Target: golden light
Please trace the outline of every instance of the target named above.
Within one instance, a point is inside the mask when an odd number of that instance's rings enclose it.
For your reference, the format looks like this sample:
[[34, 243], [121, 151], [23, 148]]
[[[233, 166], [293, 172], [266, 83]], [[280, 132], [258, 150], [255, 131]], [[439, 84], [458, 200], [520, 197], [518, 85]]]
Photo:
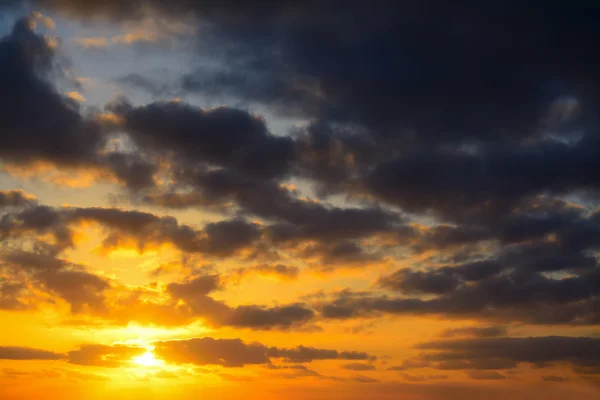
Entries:
[[140, 366], [147, 367], [159, 367], [163, 365], [164, 361], [157, 359], [152, 352], [153, 351], [148, 350], [147, 352], [139, 356], [134, 358], [132, 361], [136, 364]]

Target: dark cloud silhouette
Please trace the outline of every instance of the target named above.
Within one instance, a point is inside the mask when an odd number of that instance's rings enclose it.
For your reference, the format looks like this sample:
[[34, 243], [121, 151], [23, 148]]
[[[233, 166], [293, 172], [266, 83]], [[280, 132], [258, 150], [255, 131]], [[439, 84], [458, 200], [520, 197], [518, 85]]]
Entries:
[[[66, 2], [41, 0], [38, 4], [66, 9], [87, 16], [99, 13], [122, 19], [141, 16], [141, 6], [149, 3], [165, 14], [197, 17], [212, 25], [212, 43], [221, 43], [226, 68], [193, 70], [182, 79], [182, 86], [189, 91], [238, 96], [248, 101], [267, 104], [283, 113], [294, 113], [339, 123], [357, 124], [369, 130], [370, 135], [400, 146], [423, 143], [439, 145], [464, 141], [507, 142], [539, 136], [542, 127], [551, 121], [560, 128], [584, 125], [592, 121], [591, 112], [598, 99], [598, 83], [595, 78], [597, 60], [591, 56], [599, 33], [594, 21], [599, 9], [574, 4], [565, 8], [558, 3], [532, 2], [525, 5], [511, 1], [476, 2], [468, 1], [449, 9], [438, 1], [397, 3], [383, 0], [368, 5], [358, 1], [308, 2], [299, 7], [294, 2], [267, 2], [250, 12], [248, 6], [238, 1], [219, 2], [207, 1], [194, 2], [176, 1], [167, 7], [159, 2], [133, 2], [126, 6], [110, 2], [93, 2], [83, 5]], [[580, 113], [567, 113], [555, 103], [568, 95], [581, 99]], [[537, 12], [542, 5], [547, 12]]]
[[136, 189], [153, 185], [153, 177], [157, 170], [157, 165], [133, 153], [102, 152], [107, 142], [106, 129], [91, 115], [85, 115], [77, 101], [59, 93], [54, 81], [67, 75], [60, 66], [68, 63], [60, 52], [55, 40], [34, 32], [36, 20], [26, 17], [18, 20], [8, 36], [0, 38], [0, 85], [3, 89], [0, 99], [0, 107], [3, 111], [0, 123], [4, 129], [0, 137], [0, 159], [10, 164], [16, 164], [22, 167], [30, 167], [41, 161], [61, 168], [86, 170], [95, 173], [97, 180], [105, 180], [110, 176], [132, 189]]
[[588, 337], [550, 337], [500, 338], [482, 338], [429, 342], [416, 346], [425, 352], [420, 355], [420, 359], [429, 362], [432, 367], [440, 369], [458, 369], [471, 370], [473, 379], [484, 378], [489, 379], [493, 376], [497, 379], [504, 379], [484, 370], [510, 369], [514, 368], [520, 363], [527, 363], [542, 367], [559, 363], [569, 363], [573, 369], [582, 368], [597, 367], [600, 362], [600, 339]]
[[0, 270], [15, 280], [11, 283], [4, 283], [1, 287], [2, 296], [5, 309], [21, 309], [35, 307], [38, 299], [34, 293], [40, 291], [57, 297], [69, 304], [73, 313], [80, 313], [86, 310], [101, 310], [105, 308], [105, 293], [111, 286], [107, 279], [86, 271], [84, 267], [77, 265], [43, 252], [12, 251], [0, 253]]
[[290, 241], [304, 239], [329, 240], [333, 239], [356, 238], [379, 232], [385, 232], [405, 222], [403, 217], [379, 207], [357, 208], [341, 208], [322, 203], [303, 200], [298, 198], [298, 193], [282, 186], [276, 182], [252, 178], [230, 169], [222, 169], [205, 172], [200, 172], [193, 170], [182, 170], [177, 176], [179, 181], [187, 184], [192, 188], [191, 192], [160, 193], [146, 196], [145, 200], [152, 204], [181, 207], [190, 206], [203, 206], [219, 204], [233, 200], [244, 214], [255, 216], [277, 223], [270, 227], [270, 236], [277, 241]]
[[[151, 245], [172, 244], [185, 253], [199, 253], [218, 258], [230, 256], [239, 249], [249, 246], [263, 234], [258, 225], [238, 219], [207, 224], [203, 230], [196, 230], [170, 217], [159, 217], [151, 213], [104, 208], [53, 208], [37, 205], [1, 215], [0, 230], [4, 238], [24, 247], [28, 240], [34, 240], [34, 250], [1, 250], [0, 255], [0, 271], [7, 274], [10, 279], [0, 281], [0, 305], [7, 310], [25, 309], [36, 305], [35, 289], [68, 302], [74, 314], [85, 313], [109, 321], [125, 323], [132, 320], [148, 323], [153, 322], [186, 324], [201, 318], [206, 324], [217, 327], [225, 326], [254, 329], [291, 329], [305, 325], [314, 319], [315, 312], [301, 303], [270, 306], [247, 304], [232, 307], [210, 296], [222, 288], [224, 278], [217, 274], [192, 275], [182, 281], [169, 283], [165, 287], [167, 298], [154, 305], [141, 299], [146, 295], [158, 296], [157, 293], [144, 293], [122, 287], [107, 279], [87, 271], [85, 267], [72, 263], [60, 257], [63, 251], [74, 246], [72, 226], [81, 222], [97, 222], [105, 229], [104, 248], [109, 250], [133, 242], [140, 251]], [[49, 233], [54, 236], [56, 244], [49, 244], [35, 239]], [[119, 301], [115, 304], [106, 300], [109, 295], [119, 294]], [[137, 310], [136, 315], [126, 314], [125, 309]]]
[[270, 276], [279, 278], [285, 280], [292, 280], [297, 279], [300, 273], [300, 269], [298, 267], [279, 264], [270, 265], [268, 264], [260, 264], [258, 265], [254, 265], [249, 267], [237, 268], [232, 271], [232, 275], [234, 279], [239, 280], [247, 276], [254, 275]]
[[[487, 240], [488, 249], [484, 252], [467, 248], [466, 252], [449, 252], [450, 256], [440, 256], [380, 278], [378, 283], [384, 289], [398, 292], [400, 296], [392, 297], [375, 292], [369, 296], [347, 293], [328, 303], [323, 301], [320, 308], [325, 316], [337, 318], [376, 315], [380, 313], [405, 314], [437, 314], [455, 318], [476, 316], [504, 321], [520, 321], [534, 323], [594, 324], [598, 323], [596, 282], [598, 278], [598, 260], [594, 254], [599, 242], [597, 215], [574, 207], [571, 213], [563, 203], [554, 208], [542, 202], [541, 209], [530, 212], [526, 208], [518, 211], [511, 218], [518, 220], [524, 217], [536, 220], [537, 214], [542, 217], [534, 223], [547, 226], [529, 230], [525, 222], [519, 239], [504, 244], [501, 239]], [[415, 240], [414, 250], [421, 251], [421, 243], [430, 241], [440, 230], [445, 230], [443, 242], [447, 243], [449, 229], [434, 227], [422, 237]], [[546, 225], [544, 221], [550, 218], [562, 219], [562, 223]], [[471, 237], [463, 237], [459, 240], [473, 241]], [[425, 249], [437, 249], [426, 244]], [[437, 251], [445, 251], [445, 244]]]
[[261, 236], [261, 230], [258, 225], [241, 219], [227, 220], [207, 224], [203, 230], [197, 230], [187, 225], [180, 224], [174, 217], [160, 217], [151, 213], [137, 211], [95, 207], [85, 208], [53, 208], [42, 205], [2, 215], [0, 219], [0, 233], [6, 237], [18, 237], [26, 233], [35, 233], [39, 234], [50, 233], [56, 237], [57, 247], [68, 247], [73, 245], [71, 225], [80, 222], [96, 222], [108, 229], [103, 245], [108, 250], [133, 241], [140, 251], [144, 251], [147, 247], [169, 243], [185, 252], [198, 252], [222, 257], [231, 255], [240, 249], [249, 246]]
[[163, 152], [167, 150], [196, 162], [236, 169], [251, 176], [267, 178], [285, 174], [292, 157], [293, 143], [290, 138], [273, 136], [268, 132], [265, 122], [260, 118], [240, 109], [221, 107], [209, 110], [204, 110], [182, 102], [154, 103], [140, 107], [135, 107], [125, 103], [111, 104], [110, 109], [123, 117], [124, 123], [122, 127], [141, 148]]
[[6, 160], [24, 163], [40, 159], [62, 164], [87, 164], [87, 160], [94, 158], [96, 149], [102, 144], [99, 126], [85, 119], [80, 115], [77, 104], [58, 93], [49, 80], [53, 72], [55, 52], [48, 39], [33, 32], [34, 21], [25, 17], [16, 22], [10, 35], [0, 39], [0, 84], [3, 88], [0, 98], [0, 107], [3, 111], [0, 123], [3, 127], [3, 132], [0, 136], [0, 157]]
[[175, 282], [167, 285], [167, 292], [176, 300], [184, 301], [192, 315], [205, 319], [207, 323], [217, 326], [229, 326], [241, 328], [260, 329], [286, 329], [305, 324], [312, 320], [315, 315], [313, 311], [302, 304], [293, 304], [269, 307], [256, 305], [242, 305], [235, 307], [229, 307], [224, 302], [215, 300], [208, 295], [220, 288], [221, 277], [214, 275], [197, 277], [183, 282]]
[[301, 303], [287, 305], [268, 307], [253, 305], [244, 305], [233, 308], [225, 320], [225, 324], [237, 327], [245, 327], [259, 329], [284, 328], [284, 329], [305, 324], [312, 320], [315, 315], [314, 311]]
[[209, 365], [222, 365], [228, 367], [239, 367], [250, 364], [269, 364], [269, 359], [266, 353], [267, 348], [260, 344], [247, 344], [239, 339], [225, 339], [199, 338], [180, 341], [175, 341], [159, 342], [155, 344], [155, 351], [158, 356], [170, 362], [182, 364]]
[[507, 377], [495, 371], [482, 371], [476, 370], [474, 371], [469, 371], [468, 374], [469, 378], [476, 380], [503, 380]]
[[389, 276], [380, 279], [380, 283], [383, 287], [399, 291], [407, 294], [422, 293], [442, 294], [454, 291], [461, 282], [451, 274], [440, 273], [435, 270], [427, 272], [415, 271], [411, 269], [402, 269]]
[[18, 190], [0, 190], [0, 208], [11, 207], [20, 207], [32, 205], [35, 205], [37, 201], [34, 197], [22, 191]]
[[524, 198], [546, 192], [565, 194], [573, 190], [596, 189], [598, 184], [598, 176], [594, 175], [597, 149], [600, 142], [596, 137], [590, 136], [573, 145], [551, 141], [542, 142], [534, 145], [499, 147], [475, 153], [459, 152], [426, 152], [414, 153], [380, 165], [366, 177], [366, 184], [375, 195], [408, 211], [417, 212], [431, 211], [446, 219], [454, 220], [480, 216], [506, 214]]
[[298, 363], [304, 363], [320, 360], [372, 359], [367, 353], [342, 352], [304, 347], [302, 346], [292, 349], [285, 349], [265, 346], [259, 343], [246, 343], [239, 339], [215, 339], [206, 337], [177, 341], [164, 341], [155, 343], [155, 351], [157, 355], [169, 362], [183, 364], [208, 365], [219, 365], [227, 367], [241, 367], [245, 365], [260, 364], [271, 365], [271, 359], [282, 359], [287, 362]]
[[446, 338], [451, 337], [484, 337], [482, 338], [491, 337], [506, 336], [508, 333], [508, 328], [504, 326], [491, 326], [487, 327], [469, 327], [450, 329], [443, 332], [441, 336]]
[[337, 297], [332, 300], [320, 302], [317, 307], [326, 318], [340, 318], [371, 317], [384, 313], [394, 314], [441, 315], [454, 318], [459, 317], [467, 318], [474, 317], [504, 321], [519, 321], [537, 324], [598, 324], [597, 303], [597, 286], [598, 274], [595, 270], [581, 275], [559, 279], [548, 278], [540, 274], [526, 275], [510, 274], [489, 278], [474, 284], [465, 284], [450, 293], [427, 299], [412, 297], [390, 297], [383, 295], [357, 295], [350, 293]]
[[61, 354], [49, 351], [36, 349], [25, 347], [10, 347], [0, 346], [0, 359], [3, 360], [60, 360], [65, 358], [65, 356]]
[[132, 358], [143, 355], [147, 350], [144, 348], [122, 345], [115, 345], [111, 346], [103, 345], [91, 344], [82, 346], [77, 350], [69, 351], [67, 354], [69, 363], [84, 366], [95, 366], [113, 368], [117, 368], [131, 362]]
[[377, 369], [374, 365], [361, 363], [350, 363], [342, 366], [343, 369], [358, 371], [372, 371]]

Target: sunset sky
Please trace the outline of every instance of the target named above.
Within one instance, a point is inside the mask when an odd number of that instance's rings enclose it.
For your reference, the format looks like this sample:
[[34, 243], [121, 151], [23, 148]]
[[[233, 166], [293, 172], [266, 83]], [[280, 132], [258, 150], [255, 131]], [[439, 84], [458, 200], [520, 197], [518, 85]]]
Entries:
[[598, 400], [600, 389], [600, 1], [287, 0], [0, 0], [0, 400], [110, 399], [419, 400]]

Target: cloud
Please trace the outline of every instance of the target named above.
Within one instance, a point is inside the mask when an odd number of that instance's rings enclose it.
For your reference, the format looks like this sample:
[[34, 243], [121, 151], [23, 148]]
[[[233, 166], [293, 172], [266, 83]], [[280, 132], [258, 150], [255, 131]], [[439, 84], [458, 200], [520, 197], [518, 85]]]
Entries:
[[99, 207], [81, 208], [73, 207], [53, 208], [40, 205], [6, 215], [3, 219], [0, 230], [4, 235], [18, 237], [26, 232], [42, 234], [51, 233], [56, 237], [56, 241], [67, 247], [72, 245], [72, 226], [82, 222], [96, 222], [109, 230], [103, 242], [104, 249], [108, 250], [133, 243], [141, 253], [147, 247], [155, 245], [171, 244], [185, 252], [209, 254], [222, 257], [229, 256], [241, 249], [249, 246], [261, 236], [261, 230], [259, 226], [241, 219], [227, 220], [207, 224], [201, 232], [187, 225], [180, 224], [174, 217], [160, 217], [151, 213]]
[[[471, 153], [457, 151], [432, 153], [428, 152], [415, 153], [380, 165], [364, 178], [369, 190], [378, 197], [411, 212], [433, 212], [445, 219], [454, 220], [458, 217], [505, 215], [520, 200], [545, 192], [560, 195], [576, 190], [585, 190], [595, 187], [595, 179], [588, 169], [595, 162], [592, 155], [599, 144], [597, 138], [589, 136], [574, 144], [549, 141], [542, 141], [532, 146], [516, 146], [502, 147]], [[436, 197], [431, 196], [434, 187]]]
[[377, 369], [374, 365], [361, 363], [350, 363], [342, 366], [343, 369], [358, 371], [372, 371]]
[[8, 161], [24, 163], [31, 159], [41, 159], [64, 165], [87, 164], [87, 160], [93, 157], [97, 148], [101, 145], [100, 129], [94, 123], [83, 118], [74, 103], [58, 93], [54, 87], [45, 79], [52, 72], [55, 54], [55, 50], [49, 46], [46, 37], [34, 33], [31, 19], [23, 18], [15, 24], [10, 35], [0, 40], [0, 57], [3, 61], [0, 71], [0, 80], [4, 89], [0, 98], [0, 106], [3, 110], [1, 122], [5, 132], [1, 137], [0, 157]]
[[[41, 293], [62, 299], [69, 304], [73, 313], [88, 315], [111, 322], [126, 323], [133, 320], [145, 323], [186, 324], [201, 318], [207, 325], [218, 327], [225, 326], [255, 329], [291, 329], [305, 325], [315, 318], [315, 312], [301, 303], [270, 305], [243, 304], [233, 307], [210, 296], [221, 289], [225, 279], [216, 274], [198, 274], [164, 285], [164, 290], [149, 289], [144, 293], [124, 286], [88, 271], [85, 267], [71, 262], [60, 256], [64, 251], [76, 247], [73, 228], [82, 222], [94, 222], [101, 225], [105, 232], [102, 248], [106, 251], [133, 244], [140, 252], [150, 246], [173, 245], [185, 254], [199, 253], [218, 258], [230, 256], [239, 249], [249, 246], [262, 235], [259, 226], [240, 219], [210, 223], [201, 232], [181, 223], [171, 217], [161, 217], [148, 213], [106, 208], [53, 208], [35, 204], [29, 207], [5, 214], [0, 221], [0, 233], [13, 243], [27, 248], [27, 241], [33, 240], [34, 250], [3, 250], [0, 254], [0, 270], [13, 280], [0, 281], [0, 305], [6, 309], [17, 310], [35, 306]], [[50, 244], [40, 238], [49, 236], [53, 238]], [[10, 200], [25, 198], [12, 196]], [[148, 296], [156, 300], [148, 303]], [[137, 310], [133, 315], [126, 310]]]
[[[6, 165], [4, 169], [9, 172], [18, 172], [25, 176], [43, 173], [56, 177], [56, 169], [74, 171], [89, 176], [96, 181], [118, 181], [134, 189], [153, 183], [150, 177], [156, 169], [143, 163], [139, 154], [106, 152], [107, 126], [88, 113], [84, 114], [79, 104], [86, 99], [74, 90], [64, 95], [58, 92], [54, 80], [61, 78], [71, 79], [65, 71], [63, 64], [70, 62], [60, 51], [55, 39], [36, 33], [34, 18], [21, 18], [15, 24], [10, 34], [0, 39], [0, 57], [2, 64], [0, 71], [0, 84], [5, 88], [0, 97], [0, 106], [3, 111], [0, 123], [5, 128], [0, 140], [0, 158]], [[68, 184], [62, 179], [48, 179], [57, 183]]]
[[245, 111], [225, 106], [206, 110], [181, 102], [156, 102], [140, 107], [135, 107], [125, 103], [118, 103], [111, 106], [112, 111], [122, 116], [124, 120], [124, 128], [139, 147], [163, 151], [167, 150], [192, 161], [211, 164], [235, 169], [249, 175], [268, 178], [285, 174], [292, 155], [293, 143], [289, 138], [273, 136], [269, 133], [264, 120]]
[[310, 362], [316, 360], [331, 360], [335, 359], [342, 360], [354, 360], [375, 361], [377, 358], [366, 353], [351, 351], [338, 352], [334, 350], [325, 350], [308, 347], [301, 346], [291, 349], [269, 348], [269, 356], [276, 358], [282, 358], [285, 362], [299, 363]]
[[479, 337], [484, 338], [491, 337], [506, 336], [508, 333], [508, 328], [503, 326], [490, 326], [488, 327], [468, 327], [452, 329], [447, 330], [442, 333], [441, 336], [446, 338], [451, 337], [461, 336], [466, 337]]
[[495, 371], [480, 371], [476, 370], [474, 371], [469, 371], [468, 374], [469, 378], [476, 380], [505, 380], [506, 378], [507, 377]]
[[95, 366], [113, 368], [117, 368], [122, 366], [131, 361], [135, 357], [143, 355], [147, 350], [143, 348], [120, 345], [107, 346], [105, 345], [83, 345], [77, 350], [69, 351], [67, 354], [69, 364], [85, 366]]
[[[594, 88], [595, 61], [590, 56], [597, 33], [586, 8], [574, 4], [566, 14], [561, 6], [551, 5], [543, 16], [536, 11], [543, 2], [533, 2], [526, 7], [466, 2], [456, 10], [446, 10], [437, 2], [417, 5], [410, 3], [397, 7], [385, 0], [371, 6], [358, 1], [347, 2], [333, 1], [325, 8], [318, 2], [308, 2], [299, 13], [293, 2], [268, 2], [254, 13], [239, 1], [193, 3], [177, 1], [168, 8], [159, 2], [135, 2], [125, 8], [112, 3], [82, 5], [55, 1], [53, 6], [86, 16], [100, 14], [117, 19], [143, 18], [141, 6], [150, 4], [162, 15], [193, 17], [212, 26], [213, 50], [215, 42], [230, 48], [223, 60], [227, 68], [193, 68], [181, 81], [186, 90], [208, 94], [234, 94], [246, 101], [269, 105], [281, 113], [301, 114], [310, 118], [362, 126], [373, 137], [399, 149], [432, 143], [437, 146], [465, 141], [503, 143], [539, 136], [540, 124], [551, 122], [589, 123], [589, 112], [597, 100]], [[579, 96], [588, 103], [577, 114], [553, 105], [562, 96]], [[457, 17], [468, 30], [456, 31]], [[551, 46], [540, 37], [549, 37], [555, 45]], [[510, 21], [511, 33], [506, 33], [506, 21]], [[400, 47], [403, 57], [395, 57]], [[335, 29], [329, 22], [335, 16]], [[345, 65], [340, 72], [335, 65]], [[271, 56], [278, 53], [277, 63]], [[351, 34], [356, 40], [346, 41]]]
[[59, 360], [64, 359], [64, 355], [57, 353], [49, 351], [36, 349], [25, 347], [12, 347], [0, 346], [0, 359], [3, 360]]
[[39, 299], [36, 294], [43, 293], [57, 296], [69, 304], [73, 313], [79, 313], [87, 309], [96, 310], [102, 310], [105, 306], [105, 293], [110, 287], [108, 280], [92, 273], [88, 272], [81, 266], [71, 263], [47, 253], [35, 253], [23, 251], [13, 251], [8, 253], [3, 252], [0, 257], [0, 271], [7, 273], [16, 279], [12, 282], [2, 282], [0, 293], [3, 300], [0, 304], [6, 309], [13, 310], [25, 309], [35, 306]]
[[[599, 319], [594, 307], [596, 303], [597, 259], [589, 250], [596, 248], [599, 237], [597, 214], [577, 211], [554, 227], [528, 236], [528, 240], [514, 243], [488, 242], [488, 251], [480, 252], [475, 248], [467, 248], [463, 256], [451, 252], [449, 257], [440, 256], [437, 261], [420, 263], [410, 268], [401, 269], [389, 275], [381, 277], [378, 283], [382, 288], [398, 293], [393, 296], [374, 291], [370, 296], [347, 294], [321, 303], [319, 308], [326, 317], [339, 318], [374, 316], [381, 313], [398, 314], [440, 315], [453, 318], [474, 317], [502, 321], [519, 321], [538, 324], [559, 323], [595, 324]], [[546, 217], [553, 211], [545, 211], [545, 205], [538, 211]], [[527, 214], [534, 219], [535, 212]], [[564, 212], [561, 206], [556, 212]]]
[[33, 196], [23, 191], [19, 190], [0, 190], [0, 208], [11, 207], [20, 207], [34, 205], [37, 203], [35, 196]]
[[293, 280], [297, 279], [300, 273], [300, 268], [293, 266], [289, 266], [281, 264], [272, 265], [266, 264], [260, 264], [247, 267], [234, 269], [232, 274], [234, 278], [239, 280], [250, 275], [255, 275], [271, 277], [275, 277], [284, 280]]
[[164, 341], [155, 343], [155, 354], [169, 362], [180, 364], [211, 365], [220, 365], [226, 367], [241, 367], [245, 365], [261, 364], [270, 365], [272, 359], [282, 359], [287, 362], [304, 363], [320, 360], [365, 359], [372, 358], [365, 353], [339, 352], [332, 350], [309, 348], [301, 346], [294, 349], [288, 349], [268, 347], [258, 343], [246, 343], [238, 339], [215, 339], [207, 337], [176, 341]]
[[571, 337], [549, 336], [547, 337], [532, 337], [516, 338], [512, 337], [498, 338], [479, 338], [429, 342], [418, 345], [417, 348], [425, 351], [417, 358], [429, 363], [429, 367], [448, 370], [469, 370], [473, 379], [505, 379], [493, 374], [483, 374], [486, 370], [511, 369], [522, 363], [526, 363], [541, 367], [545, 367], [556, 364], [570, 364], [573, 369], [597, 367], [600, 362], [598, 350], [599, 339], [588, 337]]

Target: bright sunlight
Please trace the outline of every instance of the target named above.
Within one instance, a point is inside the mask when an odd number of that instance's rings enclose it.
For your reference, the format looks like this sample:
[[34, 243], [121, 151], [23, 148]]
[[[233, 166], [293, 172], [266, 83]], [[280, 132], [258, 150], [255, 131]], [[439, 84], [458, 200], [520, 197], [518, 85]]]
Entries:
[[140, 356], [134, 358], [132, 361], [136, 364], [140, 366], [147, 367], [158, 367], [163, 365], [164, 361], [157, 359], [152, 352], [153, 351], [148, 350], [147, 352]]

